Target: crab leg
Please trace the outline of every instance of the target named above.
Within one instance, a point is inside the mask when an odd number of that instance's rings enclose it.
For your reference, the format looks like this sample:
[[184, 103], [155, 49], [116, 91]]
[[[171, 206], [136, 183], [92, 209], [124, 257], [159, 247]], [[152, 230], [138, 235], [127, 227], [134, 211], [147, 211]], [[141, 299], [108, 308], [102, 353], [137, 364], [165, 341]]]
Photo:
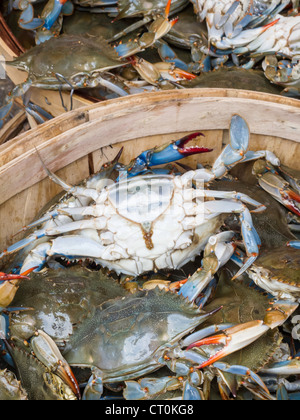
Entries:
[[[48, 2], [44, 9], [43, 14], [44, 16], [45, 14], [44, 23], [44, 27], [49, 31], [57, 20], [61, 13], [70, 15], [72, 14], [74, 10], [74, 6], [72, 2], [67, 0], [53, 0], [50, 2]], [[51, 7], [52, 6], [51, 10], [49, 7]]]
[[[278, 19], [259, 28], [249, 29], [244, 30], [237, 36], [233, 38], [224, 38], [220, 41], [212, 39], [212, 43], [215, 47], [219, 49], [224, 50], [232, 48], [236, 54], [249, 51], [251, 46], [252, 50], [257, 45], [261, 45], [266, 36], [263, 38], [264, 33], [271, 27], [278, 23], [279, 19]], [[261, 40], [261, 44], [257, 43]], [[248, 46], [244, 48], [245, 44]]]
[[169, 20], [169, 14], [172, 0], [168, 0], [164, 15], [159, 17], [151, 24], [149, 28], [149, 32], [145, 33], [139, 39], [122, 44], [122, 42], [114, 48], [118, 54], [120, 58], [126, 58], [136, 54], [137, 53], [143, 51], [148, 47], [152, 46], [156, 40], [160, 39], [168, 33], [170, 29], [174, 26], [178, 19]]
[[254, 263], [257, 258], [259, 254], [259, 247], [261, 246], [261, 242], [258, 234], [253, 225], [251, 214], [247, 207], [243, 204], [232, 201], [227, 201], [216, 201], [206, 202], [204, 205], [206, 213], [208, 211], [212, 213], [212, 217], [219, 212], [222, 213], [240, 213], [240, 217], [243, 240], [246, 250], [247, 254], [247, 258], [244, 262], [244, 264], [240, 271], [236, 274], [235, 279], [239, 276], [244, 272]]
[[[39, 267], [34, 271], [39, 271], [44, 265], [49, 257], [60, 256], [70, 259], [80, 259], [89, 258], [97, 260], [98, 258], [102, 262], [127, 258], [129, 257], [125, 249], [121, 248], [120, 246], [112, 245], [103, 246], [97, 241], [87, 236], [77, 235], [67, 235], [65, 236], [60, 236], [49, 242], [46, 242], [39, 245], [31, 251], [25, 260], [23, 265], [21, 271], [25, 271], [34, 267]], [[133, 275], [129, 270], [128, 274]]]
[[296, 249], [300, 249], [300, 240], [297, 240], [293, 241], [289, 241], [287, 244], [287, 246], [289, 246]]
[[295, 375], [299, 375], [300, 373], [300, 360], [298, 359], [291, 359], [293, 360], [289, 360], [281, 362], [274, 363], [270, 365], [269, 365], [261, 370], [264, 373], [274, 375], [286, 376]]
[[232, 242], [233, 232], [225, 232], [210, 238], [204, 252], [204, 258], [202, 262], [202, 268], [197, 271], [180, 289], [179, 294], [191, 301], [194, 301], [205, 288], [209, 284], [220, 267], [227, 263], [233, 255], [235, 248]]
[[[269, 392], [266, 386], [260, 377], [252, 371], [246, 367], [238, 365], [233, 365], [231, 366], [223, 362], [216, 361], [212, 364], [211, 362], [209, 365], [226, 373], [230, 373], [235, 375], [246, 376], [250, 378], [260, 386], [263, 390], [269, 394]], [[184, 356], [188, 359], [193, 361], [199, 364], [195, 369], [200, 369], [204, 367], [203, 365], [207, 363], [207, 358], [203, 355], [191, 349], [184, 350]], [[235, 397], [235, 387], [230, 387], [230, 389]], [[230, 355], [233, 352], [229, 352]], [[228, 387], [230, 385], [227, 383]]]

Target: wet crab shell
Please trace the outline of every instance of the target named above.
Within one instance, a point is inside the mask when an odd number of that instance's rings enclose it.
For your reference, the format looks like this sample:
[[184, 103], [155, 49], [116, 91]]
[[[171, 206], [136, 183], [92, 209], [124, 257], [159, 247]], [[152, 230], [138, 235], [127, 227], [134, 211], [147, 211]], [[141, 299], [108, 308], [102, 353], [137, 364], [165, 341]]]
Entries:
[[32, 308], [27, 311], [23, 311], [18, 313], [12, 313], [10, 317], [10, 330], [11, 336], [16, 336], [20, 339], [27, 340], [38, 330], [42, 330], [48, 334], [56, 343], [60, 348], [64, 348], [65, 344], [84, 320], [93, 316], [97, 306], [110, 299], [127, 295], [127, 291], [113, 279], [105, 275], [101, 272], [95, 272], [82, 268], [81, 267], [57, 270], [50, 270], [46, 273], [33, 273], [30, 280], [22, 282], [13, 302], [17, 307]]
[[106, 40], [101, 37], [94, 37], [86, 35], [63, 35], [57, 38], [53, 38], [40, 45], [33, 48], [9, 64], [29, 73], [29, 78], [35, 86], [39, 86], [50, 89], [59, 84], [58, 80], [55, 74], [61, 75], [71, 83], [80, 82], [81, 75], [92, 76], [92, 72], [103, 71], [118, 67], [123, 64], [120, 60], [115, 50], [109, 46]]
[[64, 356], [69, 364], [80, 366], [93, 366], [99, 368], [103, 374], [103, 382], [112, 383], [135, 378], [142, 376], [155, 370], [163, 365], [159, 360], [167, 349], [177, 346], [181, 338], [193, 330], [201, 321], [205, 315], [197, 306], [187, 301], [175, 293], [157, 289], [147, 291], [142, 291], [134, 295], [108, 302], [100, 307], [93, 318], [87, 321], [73, 337], [66, 349]]

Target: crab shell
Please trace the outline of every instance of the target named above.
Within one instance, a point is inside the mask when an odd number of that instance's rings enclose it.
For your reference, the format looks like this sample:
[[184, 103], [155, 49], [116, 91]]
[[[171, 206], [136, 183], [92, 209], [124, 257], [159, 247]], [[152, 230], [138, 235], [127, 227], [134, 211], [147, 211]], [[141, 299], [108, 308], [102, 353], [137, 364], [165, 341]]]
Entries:
[[248, 272], [250, 278], [259, 286], [273, 295], [280, 299], [300, 300], [300, 254], [299, 250], [284, 246], [268, 252], [262, 253], [258, 259]]
[[200, 310], [197, 306], [187, 301], [178, 294], [157, 289], [147, 291], [142, 291], [130, 296], [105, 303], [97, 310], [95, 316], [86, 322], [72, 338], [67, 347], [64, 356], [70, 365], [96, 367], [102, 371], [102, 378], [104, 383], [112, 383], [137, 378], [155, 370], [164, 364], [163, 354], [168, 349], [177, 347], [180, 339], [190, 332], [205, 319], [208, 315]]
[[66, 343], [84, 320], [94, 315], [96, 307], [108, 300], [126, 296], [128, 292], [113, 279], [108, 277], [101, 272], [95, 272], [79, 267], [81, 268], [74, 268], [55, 270], [49, 270], [46, 274], [38, 273], [32, 273], [30, 280], [24, 281], [20, 283], [18, 291], [13, 302], [17, 307], [32, 308], [18, 313], [11, 313], [10, 318], [10, 334], [22, 340], [27, 340], [34, 335], [35, 331], [42, 330], [52, 338], [62, 350]]
[[39, 87], [46, 89], [53, 89], [58, 88], [60, 84], [55, 74], [62, 75], [64, 78], [77, 87], [85, 87], [80, 85], [84, 76], [88, 78], [96, 78], [99, 73], [118, 67], [124, 64], [120, 59], [113, 47], [110, 47], [105, 39], [101, 37], [94, 37], [86, 35], [63, 35], [57, 38], [53, 38], [30, 50], [9, 64], [21, 70], [28, 72], [28, 79], [32, 84], [32, 86]]

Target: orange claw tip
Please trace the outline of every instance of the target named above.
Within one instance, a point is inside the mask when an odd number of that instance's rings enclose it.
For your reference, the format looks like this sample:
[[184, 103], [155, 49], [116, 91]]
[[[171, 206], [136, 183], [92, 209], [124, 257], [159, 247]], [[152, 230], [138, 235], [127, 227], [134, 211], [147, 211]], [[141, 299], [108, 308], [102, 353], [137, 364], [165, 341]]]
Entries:
[[24, 279], [29, 280], [29, 278], [23, 275], [17, 275], [2, 273], [1, 271], [0, 276], [0, 281], [6, 281], [19, 280]]
[[192, 80], [196, 78], [197, 76], [193, 74], [188, 72], [181, 69], [177, 69], [177, 67], [174, 71], [176, 75], [177, 75], [181, 77], [186, 79], [187, 80]]
[[279, 18], [274, 21], [270, 23], [265, 25], [264, 27], [263, 25], [263, 29], [266, 30], [273, 26], [277, 23], [279, 22], [280, 18]]
[[215, 336], [205, 338], [197, 342], [193, 343], [189, 346], [188, 346], [187, 350], [189, 350], [194, 347], [199, 347], [207, 345], [218, 344], [227, 344], [230, 340], [229, 336], [228, 338], [225, 334], [220, 334], [218, 335], [213, 335]]
[[167, 18], [169, 15], [171, 6], [172, 0], [168, 0], [168, 2], [165, 9], [165, 17]]
[[197, 366], [198, 369], [202, 369], [209, 366], [218, 361], [224, 357], [227, 356], [227, 352], [223, 350], [213, 355], [215, 356], [210, 357], [207, 361], [203, 362], [201, 365]]
[[288, 197], [293, 200], [299, 203], [300, 203], [300, 195], [295, 192], [291, 190], [288, 190], [287, 193]]
[[179, 18], [177, 18], [179, 17], [175, 18], [171, 21], [170, 20], [170, 24], [172, 27], [178, 22]]

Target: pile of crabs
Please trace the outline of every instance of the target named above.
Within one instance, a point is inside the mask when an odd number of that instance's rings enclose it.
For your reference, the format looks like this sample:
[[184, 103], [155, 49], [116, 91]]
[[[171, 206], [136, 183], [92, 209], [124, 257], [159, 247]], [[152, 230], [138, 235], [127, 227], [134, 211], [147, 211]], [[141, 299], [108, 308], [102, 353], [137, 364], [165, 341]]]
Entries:
[[98, 100], [140, 92], [164, 89], [203, 87], [229, 87], [275, 93], [280, 93], [283, 88], [285, 94], [299, 97], [300, 81], [300, 17], [298, 13], [299, 0], [156, 0], [152, 2], [141, 0], [5, 0], [2, 5], [2, 11], [9, 25], [26, 52], [9, 64], [27, 72], [29, 78], [13, 90], [6, 98], [0, 110], [0, 123], [4, 121], [11, 111], [15, 98], [23, 96], [27, 111], [40, 122], [51, 117], [41, 109], [33, 107], [28, 93], [31, 87], [70, 91], [72, 96], [74, 91], [84, 89], [86, 94]]
[[187, 156], [211, 151], [194, 144], [202, 133], [194, 133], [166, 145], [146, 151], [126, 165], [119, 163], [122, 149], [113, 161], [105, 164], [99, 172], [75, 186], [70, 185], [53, 173], [40, 161], [51, 180], [63, 187], [64, 193], [30, 224], [24, 228], [24, 238], [1, 253], [0, 314], [0, 399], [30, 400], [171, 399], [197, 400], [218, 399], [300, 399], [299, 335], [298, 331], [300, 287], [300, 173], [281, 164], [280, 159], [268, 150], [249, 151], [249, 129], [246, 120], [235, 114], [230, 121], [230, 141], [212, 166], [192, 169], [178, 161]]

